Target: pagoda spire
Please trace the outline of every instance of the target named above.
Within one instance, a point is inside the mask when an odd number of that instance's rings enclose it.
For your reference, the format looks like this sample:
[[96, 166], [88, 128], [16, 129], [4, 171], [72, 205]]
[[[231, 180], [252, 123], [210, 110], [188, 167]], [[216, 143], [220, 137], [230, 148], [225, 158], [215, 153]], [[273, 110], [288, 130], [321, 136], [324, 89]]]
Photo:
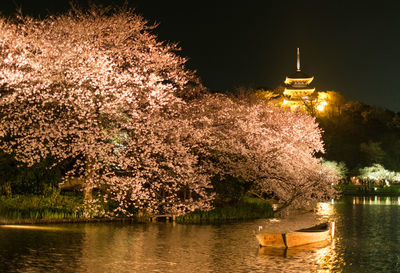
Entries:
[[297, 71], [301, 71], [300, 68], [300, 52], [298, 47], [297, 49]]

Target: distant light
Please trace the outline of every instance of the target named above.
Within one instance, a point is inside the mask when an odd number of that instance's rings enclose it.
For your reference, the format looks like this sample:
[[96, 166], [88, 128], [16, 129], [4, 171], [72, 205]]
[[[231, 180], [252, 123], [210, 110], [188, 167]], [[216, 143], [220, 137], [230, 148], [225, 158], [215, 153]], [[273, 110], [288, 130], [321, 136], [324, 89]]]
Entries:
[[323, 112], [327, 104], [327, 102], [325, 101], [321, 101], [323, 102], [319, 103], [317, 107], [316, 107], [318, 111], [322, 112], [322, 110]]

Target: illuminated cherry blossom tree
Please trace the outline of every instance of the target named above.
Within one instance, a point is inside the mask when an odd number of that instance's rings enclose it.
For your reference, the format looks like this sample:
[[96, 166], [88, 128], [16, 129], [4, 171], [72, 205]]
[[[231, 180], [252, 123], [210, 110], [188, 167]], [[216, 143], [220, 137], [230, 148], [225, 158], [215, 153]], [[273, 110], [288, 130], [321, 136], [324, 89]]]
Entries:
[[292, 112], [266, 105], [262, 102], [250, 103], [229, 98], [223, 95], [210, 95], [197, 103], [192, 111], [197, 117], [197, 126], [201, 127], [207, 135], [203, 144], [200, 158], [206, 159], [204, 163], [216, 174], [224, 175], [228, 174], [236, 177], [240, 177], [251, 183], [251, 192], [261, 197], [265, 195], [275, 197], [281, 204], [281, 208], [292, 206], [298, 207], [312, 204], [315, 201], [327, 200], [335, 195], [335, 191], [332, 186], [338, 179], [337, 175], [330, 169], [321, 164], [321, 159], [316, 157], [317, 153], [323, 153], [323, 145], [321, 137], [321, 131], [312, 116], [299, 112]]
[[[69, 13], [41, 20], [20, 16], [13, 22], [0, 18], [0, 82], [1, 88], [0, 111], [2, 150], [14, 154], [19, 161], [32, 165], [45, 158], [52, 157], [56, 163], [73, 158], [75, 166], [67, 173], [67, 177], [81, 177], [87, 193], [93, 188], [102, 189], [119, 204], [114, 212], [126, 212], [129, 203], [141, 208], [145, 206], [151, 212], [161, 209], [169, 209], [175, 212], [209, 207], [208, 196], [203, 203], [199, 201], [208, 185], [203, 175], [194, 170], [197, 158], [188, 154], [187, 149], [179, 140], [190, 134], [190, 130], [179, 132], [178, 128], [185, 128], [185, 122], [175, 117], [178, 110], [186, 105], [184, 99], [190, 95], [190, 90], [200, 90], [193, 72], [183, 68], [186, 60], [173, 53], [178, 49], [175, 45], [158, 42], [145, 20], [127, 8], [115, 9], [94, 7], [87, 11], [72, 9]], [[124, 168], [123, 175], [117, 176], [118, 168]], [[193, 197], [187, 197], [185, 191], [192, 193]], [[165, 202], [164, 207], [155, 201]], [[171, 136], [171, 129], [177, 134]]]

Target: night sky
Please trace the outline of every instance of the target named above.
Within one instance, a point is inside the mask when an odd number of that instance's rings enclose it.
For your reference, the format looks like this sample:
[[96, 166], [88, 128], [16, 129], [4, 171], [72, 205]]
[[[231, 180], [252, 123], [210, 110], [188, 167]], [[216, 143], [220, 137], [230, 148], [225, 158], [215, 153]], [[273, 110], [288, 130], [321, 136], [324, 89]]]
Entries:
[[[400, 14], [400, 4], [395, 1], [317, 1], [234, 1], [195, 1], [172, 1], [130, 0], [129, 5], [151, 22], [158, 22], [159, 26], [155, 31], [161, 40], [177, 42], [183, 48], [182, 55], [189, 58], [188, 68], [196, 69], [205, 86], [215, 91], [232, 91], [239, 87], [259, 87], [274, 88], [282, 84], [286, 76], [296, 71], [296, 48], [300, 46], [302, 71], [315, 77], [314, 86], [320, 91], [331, 90], [340, 92], [349, 100], [356, 100], [400, 112]], [[41, 1], [1, 0], [0, 8], [2, 15], [11, 15], [17, 7], [21, 7], [24, 13], [39, 16], [63, 11], [69, 8], [68, 0]], [[122, 4], [124, 0], [104, 1], [97, 0], [93, 3]], [[76, 1], [84, 3], [88, 1]]]

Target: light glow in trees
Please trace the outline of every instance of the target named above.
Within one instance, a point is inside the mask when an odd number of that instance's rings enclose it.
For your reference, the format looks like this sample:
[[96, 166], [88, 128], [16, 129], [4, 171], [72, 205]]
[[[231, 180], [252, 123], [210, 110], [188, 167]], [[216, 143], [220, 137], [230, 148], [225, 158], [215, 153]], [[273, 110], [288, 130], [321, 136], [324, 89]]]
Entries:
[[380, 181], [383, 183], [383, 181], [387, 181], [386, 185], [390, 182], [399, 183], [400, 181], [400, 173], [398, 172], [392, 171], [385, 169], [382, 165], [378, 164], [374, 164], [371, 166], [366, 167], [358, 169], [360, 174], [359, 174], [358, 178], [365, 180]]

